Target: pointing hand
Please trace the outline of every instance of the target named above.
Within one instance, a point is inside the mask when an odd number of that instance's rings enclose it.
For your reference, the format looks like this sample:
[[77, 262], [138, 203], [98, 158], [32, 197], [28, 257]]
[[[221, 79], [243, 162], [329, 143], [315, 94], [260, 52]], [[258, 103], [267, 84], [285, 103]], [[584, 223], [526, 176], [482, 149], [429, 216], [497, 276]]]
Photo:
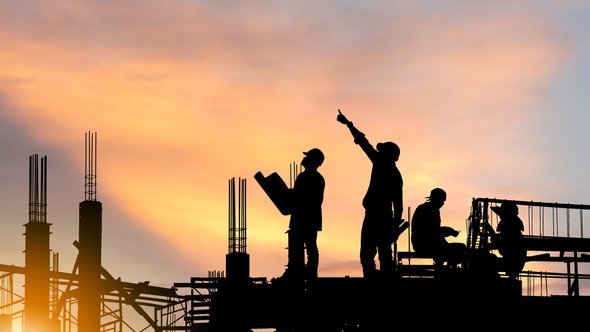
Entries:
[[341, 112], [339, 108], [338, 110], [337, 121], [343, 124], [348, 125], [350, 122]]

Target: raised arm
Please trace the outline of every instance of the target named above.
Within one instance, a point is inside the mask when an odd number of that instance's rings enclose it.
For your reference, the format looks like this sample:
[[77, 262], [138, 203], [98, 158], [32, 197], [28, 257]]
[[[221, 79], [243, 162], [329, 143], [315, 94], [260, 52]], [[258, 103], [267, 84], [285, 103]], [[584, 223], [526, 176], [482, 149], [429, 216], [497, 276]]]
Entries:
[[360, 141], [365, 139], [365, 137], [364, 133], [360, 132], [356, 127], [354, 127], [353, 123], [346, 118], [346, 116], [341, 113], [340, 109], [338, 109], [337, 121], [347, 126], [349, 129], [352, 135], [355, 140], [355, 143], [359, 145]]
[[341, 112], [339, 108], [338, 110], [337, 121], [341, 123], [346, 125], [349, 129], [354, 139], [354, 142], [361, 147], [361, 148], [369, 158], [372, 162], [376, 158], [377, 154], [377, 150], [371, 145], [365, 136], [365, 134], [360, 131], [354, 126], [352, 122], [347, 119]]

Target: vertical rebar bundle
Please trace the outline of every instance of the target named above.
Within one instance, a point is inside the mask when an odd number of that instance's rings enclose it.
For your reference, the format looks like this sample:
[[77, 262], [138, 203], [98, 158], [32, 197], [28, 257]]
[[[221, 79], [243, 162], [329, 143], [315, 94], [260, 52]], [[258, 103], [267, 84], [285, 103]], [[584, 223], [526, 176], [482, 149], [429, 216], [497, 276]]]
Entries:
[[296, 162], [292, 162], [290, 165], [290, 180], [289, 187], [291, 190], [294, 186], [295, 181], [297, 177], [301, 171], [301, 167]]
[[237, 252], [238, 253], [246, 253], [246, 179], [239, 179], [239, 183], [238, 188], [239, 192], [238, 203], [238, 218], [236, 221], [236, 211], [235, 188], [235, 178], [229, 179], [229, 239], [228, 252], [231, 253]]
[[246, 283], [249, 278], [249, 256], [246, 251], [246, 179], [239, 179], [238, 219], [236, 221], [235, 177], [229, 180], [229, 236], [228, 253], [226, 256], [226, 262], [227, 278], [231, 280], [234, 284], [239, 285]]
[[41, 157], [41, 169], [39, 169], [39, 159], [37, 154], [29, 156], [29, 222], [46, 223], [47, 205], [47, 156]]
[[97, 133], [93, 133], [87, 132], [85, 135], [85, 200], [90, 201], [96, 201], [97, 171]]
[[96, 134], [85, 133], [85, 200], [79, 204], [79, 265], [78, 269], [79, 277], [79, 331], [90, 332], [100, 332], [101, 294], [100, 286], [101, 276], [101, 251], [102, 229], [102, 203], [96, 199], [96, 175], [97, 155]]
[[26, 332], [37, 332], [46, 331], [49, 324], [49, 271], [50, 249], [49, 245], [50, 229], [50, 224], [46, 222], [47, 204], [47, 156], [41, 158], [41, 166], [39, 170], [39, 159], [37, 154], [29, 156], [29, 220], [25, 227], [25, 288], [24, 325]]

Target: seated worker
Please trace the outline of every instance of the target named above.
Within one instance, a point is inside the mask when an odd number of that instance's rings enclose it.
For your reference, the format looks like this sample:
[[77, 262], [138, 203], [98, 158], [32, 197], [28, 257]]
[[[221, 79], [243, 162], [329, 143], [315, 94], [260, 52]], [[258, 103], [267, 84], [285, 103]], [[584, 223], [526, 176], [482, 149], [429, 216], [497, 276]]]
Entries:
[[494, 206], [490, 208], [498, 215], [500, 219], [495, 232], [488, 223], [485, 225], [491, 235], [492, 244], [495, 246], [502, 257], [501, 263], [503, 269], [510, 278], [516, 279], [523, 268], [526, 260], [527, 251], [523, 244], [523, 236], [524, 226], [522, 221], [518, 215], [518, 206], [513, 202], [507, 201], [498, 206]]
[[440, 188], [434, 188], [427, 200], [416, 208], [411, 221], [411, 241], [415, 252], [433, 257], [435, 265], [442, 266], [446, 261], [448, 266], [455, 267], [464, 261], [466, 253], [466, 245], [462, 243], [449, 243], [445, 238], [451, 236], [456, 237], [460, 232], [449, 226], [441, 226], [440, 208], [443, 206], [446, 200], [446, 192]]

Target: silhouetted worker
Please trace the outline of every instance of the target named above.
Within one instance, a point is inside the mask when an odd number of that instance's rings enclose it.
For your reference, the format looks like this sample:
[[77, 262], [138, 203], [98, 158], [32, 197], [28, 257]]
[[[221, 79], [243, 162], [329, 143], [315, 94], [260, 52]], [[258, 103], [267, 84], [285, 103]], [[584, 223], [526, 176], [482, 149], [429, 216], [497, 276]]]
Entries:
[[[304, 153], [301, 163], [303, 171], [297, 175], [292, 191], [292, 209], [289, 226], [288, 237], [288, 261], [286, 274], [288, 281], [296, 283], [307, 281], [309, 287], [318, 277], [319, 253], [317, 242], [318, 232], [322, 230], [322, 205], [324, 196], [325, 180], [317, 169], [324, 161], [324, 155], [320, 149], [314, 148]], [[305, 264], [305, 251], [307, 255], [307, 264]]]
[[454, 267], [458, 264], [463, 262], [466, 254], [466, 245], [462, 243], [449, 243], [446, 238], [450, 236], [457, 237], [460, 232], [449, 226], [441, 226], [440, 210], [447, 198], [446, 192], [440, 188], [433, 188], [426, 202], [419, 205], [414, 211], [411, 222], [411, 241], [415, 252], [433, 257], [436, 266], [441, 267], [446, 260], [448, 266]]
[[517, 278], [519, 274], [522, 270], [526, 261], [527, 251], [523, 244], [523, 236], [524, 226], [522, 221], [518, 215], [518, 206], [513, 202], [507, 201], [498, 206], [494, 206], [490, 208], [500, 217], [495, 233], [490, 227], [492, 238], [492, 243], [495, 244], [502, 257], [503, 267], [507, 274], [511, 278]]
[[337, 121], [348, 127], [354, 139], [354, 142], [360, 146], [372, 163], [372, 167], [369, 185], [362, 202], [365, 212], [361, 231], [360, 260], [363, 270], [363, 277], [368, 278], [372, 277], [377, 273], [375, 257], [378, 253], [381, 273], [392, 274], [394, 270], [392, 244], [399, 237], [399, 227], [402, 223], [403, 201], [403, 182], [401, 174], [396, 165], [400, 154], [400, 149], [394, 142], [377, 143], [376, 150], [369, 142], [364, 133], [360, 132], [338, 109]]

